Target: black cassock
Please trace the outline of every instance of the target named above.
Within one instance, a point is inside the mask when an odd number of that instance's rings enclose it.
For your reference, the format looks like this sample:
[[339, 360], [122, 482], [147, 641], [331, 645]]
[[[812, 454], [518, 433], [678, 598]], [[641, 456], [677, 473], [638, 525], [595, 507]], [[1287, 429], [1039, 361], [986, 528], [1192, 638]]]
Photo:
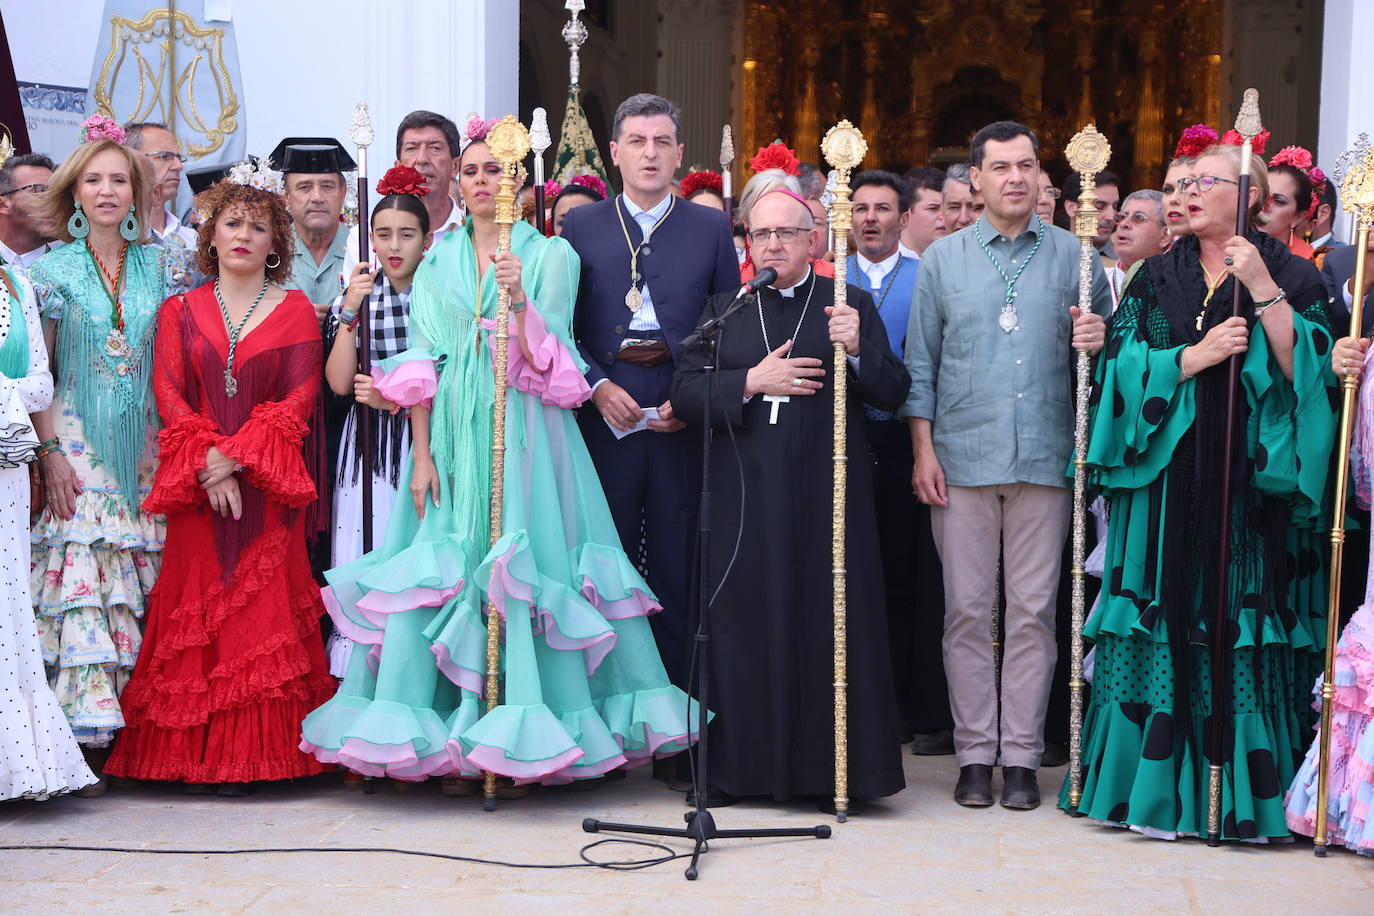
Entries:
[[[831, 796], [834, 790], [833, 589], [831, 570], [833, 359], [825, 308], [833, 304], [834, 281], [814, 274], [787, 298], [769, 287], [759, 293], [767, 347], [757, 304], [736, 313], [724, 325], [712, 394], [713, 423], [710, 588], [716, 589], [731, 562], [738, 532], [739, 553], [711, 608], [711, 709], [709, 781], [712, 787], [738, 796]], [[892, 350], [871, 296], [851, 285], [847, 301], [861, 313], [859, 371], [849, 370], [847, 556], [849, 795], [858, 798], [888, 796], [904, 787], [886, 631], [887, 624], [862, 403], [893, 411], [907, 398], [910, 376]], [[746, 371], [794, 334], [809, 294], [811, 299], [790, 355], [820, 358], [827, 371], [822, 390], [777, 405], [777, 423], [769, 423], [774, 406], [760, 395], [744, 403]], [[676, 415], [699, 430], [705, 416], [706, 354], [700, 347], [680, 357], [670, 396]], [[731, 293], [709, 299], [701, 320], [723, 312], [735, 297]], [[724, 427], [733, 427], [736, 449]]]

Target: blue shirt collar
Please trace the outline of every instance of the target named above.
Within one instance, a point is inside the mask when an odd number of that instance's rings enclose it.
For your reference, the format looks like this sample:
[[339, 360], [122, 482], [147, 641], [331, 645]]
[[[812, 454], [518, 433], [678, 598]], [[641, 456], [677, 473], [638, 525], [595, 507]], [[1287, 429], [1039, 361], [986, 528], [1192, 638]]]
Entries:
[[670, 190], [660, 202], [646, 211], [638, 206], [626, 195], [622, 193], [621, 198], [629, 214], [638, 221], [641, 213], [647, 214], [652, 223], [657, 222], [667, 211], [673, 202], [673, 196]]

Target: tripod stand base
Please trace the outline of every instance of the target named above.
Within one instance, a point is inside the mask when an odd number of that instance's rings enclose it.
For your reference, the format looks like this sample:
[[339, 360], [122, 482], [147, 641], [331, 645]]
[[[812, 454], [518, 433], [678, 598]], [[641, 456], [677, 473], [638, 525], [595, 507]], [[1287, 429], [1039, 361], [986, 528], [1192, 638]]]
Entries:
[[584, 832], [591, 833], [606, 831], [652, 836], [675, 837], [694, 840], [695, 844], [690, 863], [684, 873], [687, 880], [696, 880], [699, 874], [699, 860], [711, 839], [783, 837], [810, 837], [818, 839], [830, 838], [832, 832], [829, 824], [806, 828], [737, 829], [723, 830], [717, 828], [713, 817], [708, 810], [699, 809], [684, 814], [685, 828], [674, 828], [606, 822], [593, 818], [584, 818], [582, 825]]

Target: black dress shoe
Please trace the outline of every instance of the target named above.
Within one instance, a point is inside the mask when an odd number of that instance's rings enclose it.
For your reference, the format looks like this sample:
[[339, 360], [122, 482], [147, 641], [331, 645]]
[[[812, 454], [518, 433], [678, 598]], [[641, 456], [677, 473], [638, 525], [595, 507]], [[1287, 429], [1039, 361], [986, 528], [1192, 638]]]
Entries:
[[1030, 810], [1039, 806], [1041, 798], [1035, 769], [1021, 767], [1003, 766], [1003, 788], [1001, 798], [1001, 806], [1016, 810]]
[[987, 807], [993, 805], [993, 799], [991, 783], [992, 765], [970, 764], [960, 768], [960, 775], [954, 793], [954, 800], [959, 804], [966, 807]]
[[[713, 808], [731, 806], [737, 802], [737, 797], [709, 785], [706, 790], [705, 808]], [[695, 791], [686, 792], [685, 801], [687, 806], [693, 808], [697, 807], [697, 801]]]
[[1044, 747], [1041, 760], [1041, 766], [1048, 767], [1057, 767], [1066, 765], [1068, 761], [1068, 750], [1065, 745], [1055, 741], [1046, 741]]
[[948, 729], [942, 731], [916, 734], [912, 743], [911, 754], [918, 756], [939, 756], [954, 755], [955, 749], [952, 734]]

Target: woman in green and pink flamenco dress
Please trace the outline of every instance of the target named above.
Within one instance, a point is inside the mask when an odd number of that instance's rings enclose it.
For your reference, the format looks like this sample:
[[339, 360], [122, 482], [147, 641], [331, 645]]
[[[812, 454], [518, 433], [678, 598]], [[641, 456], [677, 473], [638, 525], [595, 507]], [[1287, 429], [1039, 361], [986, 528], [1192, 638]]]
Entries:
[[[384, 398], [412, 409], [413, 456], [405, 472], [413, 503], [396, 507], [383, 543], [371, 553], [326, 573], [325, 602], [338, 629], [358, 643], [338, 694], [304, 720], [302, 749], [367, 775], [414, 781], [444, 775], [448, 794], [468, 794], [481, 771], [492, 771], [517, 783], [565, 784], [679, 752], [695, 740], [696, 710], [666, 676], [646, 618], [660, 606], [625, 554], [571, 410], [591, 396], [569, 331], [580, 271], [577, 256], [561, 238], [545, 238], [523, 221], [513, 225], [511, 253], [498, 256], [494, 195], [502, 172], [483, 139], [490, 124], [470, 119], [459, 171], [469, 222], [433, 248], [415, 275], [411, 301], [410, 349], [373, 370]], [[503, 535], [488, 547], [494, 333], [498, 283], [511, 289]], [[487, 713], [484, 695], [487, 603], [501, 616], [503, 692], [498, 707]]]

